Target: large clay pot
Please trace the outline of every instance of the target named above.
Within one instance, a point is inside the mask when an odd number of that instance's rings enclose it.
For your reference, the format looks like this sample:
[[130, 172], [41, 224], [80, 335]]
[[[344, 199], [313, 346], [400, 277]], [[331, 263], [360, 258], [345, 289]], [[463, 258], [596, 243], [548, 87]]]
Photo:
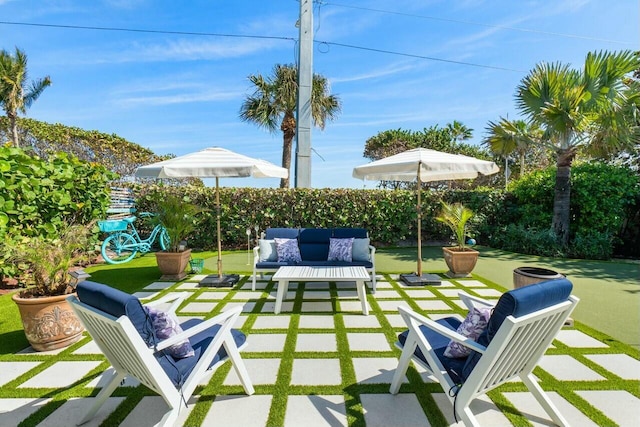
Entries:
[[189, 262], [191, 255], [191, 249], [188, 249], [182, 252], [169, 252], [163, 251], [155, 253], [159, 270], [162, 273], [161, 280], [176, 280], [174, 281], [182, 280], [187, 274], [185, 270]]
[[17, 292], [12, 297], [13, 301], [17, 304], [22, 320], [24, 332], [31, 346], [37, 351], [47, 351], [61, 348], [71, 345], [80, 339], [84, 330], [83, 326], [66, 300], [69, 295], [64, 295], [45, 297], [21, 298]]
[[449, 270], [446, 274], [448, 277], [455, 278], [469, 277], [476, 264], [479, 255], [478, 251], [466, 247], [464, 250], [460, 250], [456, 247], [449, 248], [447, 247], [443, 247], [443, 252], [444, 258]]

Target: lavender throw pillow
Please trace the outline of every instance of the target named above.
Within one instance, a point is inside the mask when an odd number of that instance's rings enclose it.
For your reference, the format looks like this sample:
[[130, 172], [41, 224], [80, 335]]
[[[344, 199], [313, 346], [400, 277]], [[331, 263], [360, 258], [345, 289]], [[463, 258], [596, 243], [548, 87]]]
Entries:
[[291, 239], [275, 238], [276, 249], [278, 258], [277, 261], [280, 262], [302, 262], [300, 251], [299, 251], [297, 239]]
[[352, 253], [354, 238], [330, 238], [330, 242], [328, 256], [328, 261], [341, 261], [352, 262]]
[[[163, 340], [175, 336], [183, 331], [178, 322], [176, 317], [172, 313], [168, 313], [151, 307], [145, 307], [151, 319], [155, 332], [156, 336], [159, 340]], [[194, 356], [195, 352], [188, 339], [177, 343], [167, 348], [166, 351], [175, 358], [184, 358]]]
[[[472, 308], [465, 319], [457, 329], [457, 332], [475, 341], [487, 326], [491, 313], [491, 308]], [[444, 352], [444, 356], [452, 358], [462, 358], [468, 356], [472, 350], [459, 343], [451, 340]]]

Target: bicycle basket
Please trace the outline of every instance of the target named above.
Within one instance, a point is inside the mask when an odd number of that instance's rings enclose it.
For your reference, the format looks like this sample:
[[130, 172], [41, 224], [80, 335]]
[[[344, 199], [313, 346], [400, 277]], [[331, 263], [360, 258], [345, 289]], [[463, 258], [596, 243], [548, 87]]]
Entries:
[[123, 220], [101, 220], [103, 221], [98, 221], [98, 225], [101, 232], [107, 232], [107, 233], [127, 230], [128, 222]]

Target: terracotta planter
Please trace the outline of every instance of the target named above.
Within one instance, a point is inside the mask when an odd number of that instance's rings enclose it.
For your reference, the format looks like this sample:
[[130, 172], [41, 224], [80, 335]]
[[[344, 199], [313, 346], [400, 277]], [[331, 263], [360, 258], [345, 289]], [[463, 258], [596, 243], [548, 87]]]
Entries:
[[451, 248], [444, 247], [443, 252], [444, 258], [449, 270], [446, 274], [448, 277], [455, 278], [469, 277], [476, 264], [479, 255], [478, 251], [468, 248], [461, 250], [455, 247]]
[[17, 292], [12, 297], [13, 301], [17, 304], [22, 320], [24, 332], [32, 347], [37, 351], [47, 351], [61, 348], [71, 345], [80, 339], [84, 330], [83, 326], [66, 300], [69, 295], [63, 295], [47, 297], [29, 298], [21, 298]]
[[182, 280], [187, 274], [185, 270], [189, 262], [191, 255], [191, 249], [188, 249], [182, 252], [166, 252], [164, 251], [155, 253], [158, 266], [159, 269], [162, 274], [160, 280], [176, 280], [174, 281]]

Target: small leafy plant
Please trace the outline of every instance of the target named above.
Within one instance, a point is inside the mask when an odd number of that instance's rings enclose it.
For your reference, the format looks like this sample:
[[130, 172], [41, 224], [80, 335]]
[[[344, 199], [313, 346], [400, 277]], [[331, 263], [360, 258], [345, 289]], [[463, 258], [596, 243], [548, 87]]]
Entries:
[[16, 263], [19, 270], [23, 270], [22, 279], [30, 286], [19, 294], [24, 298], [64, 295], [72, 292], [70, 269], [88, 260], [92, 252], [88, 249], [92, 241], [93, 222], [89, 224], [65, 224], [59, 231], [58, 237], [52, 239], [41, 236], [16, 238], [8, 250], [11, 262]]
[[465, 241], [467, 234], [470, 230], [468, 222], [474, 215], [474, 212], [460, 203], [456, 203], [450, 204], [445, 202], [441, 202], [441, 209], [439, 215], [434, 219], [447, 225], [453, 233], [457, 244], [457, 250], [463, 251], [466, 250], [466, 243]]
[[184, 248], [180, 249], [184, 241], [196, 230], [198, 221], [198, 214], [204, 210], [193, 203], [186, 197], [180, 197], [176, 195], [168, 193], [158, 193], [155, 201], [156, 215], [150, 218], [153, 224], [161, 223], [166, 229], [170, 242], [167, 252], [181, 252]]

